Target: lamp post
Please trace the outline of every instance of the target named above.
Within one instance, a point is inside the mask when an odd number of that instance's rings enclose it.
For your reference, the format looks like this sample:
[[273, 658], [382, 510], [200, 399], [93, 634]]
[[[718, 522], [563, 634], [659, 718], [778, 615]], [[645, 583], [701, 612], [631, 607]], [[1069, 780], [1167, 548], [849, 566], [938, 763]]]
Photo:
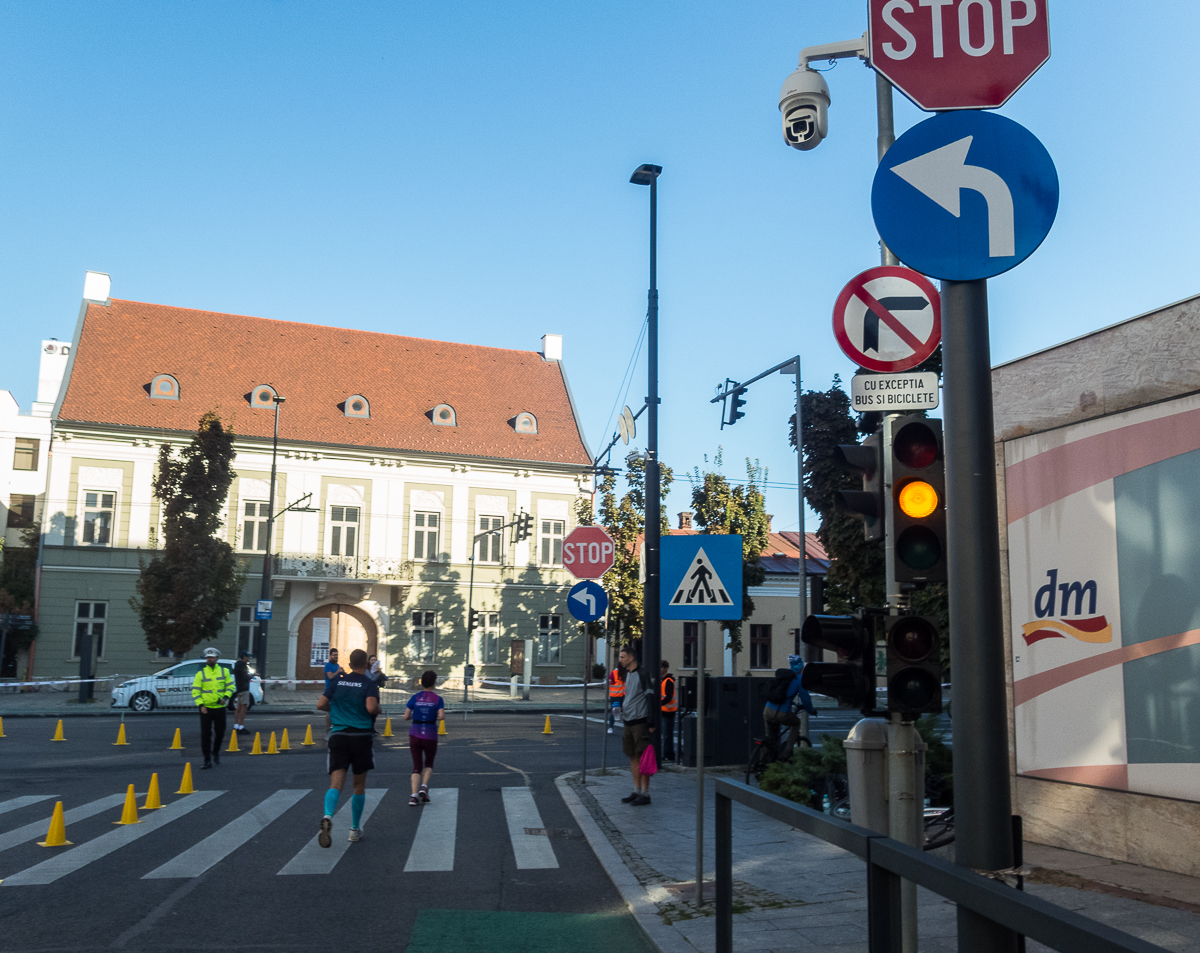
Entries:
[[[263, 558], [262, 576], [260, 600], [270, 599], [271, 575], [271, 554], [273, 535], [274, 513], [280, 405], [286, 400], [283, 396], [275, 395], [272, 399], [274, 403], [274, 428], [271, 471], [269, 493], [266, 546]], [[268, 619], [259, 619], [255, 653], [259, 677], [265, 681], [267, 675], [267, 647]]]
[[658, 458], [658, 294], [656, 282], [656, 215], [657, 179], [663, 168], [644, 163], [636, 169], [630, 179], [631, 184], [650, 186], [650, 245], [649, 256], [650, 284], [648, 295], [648, 384], [647, 399], [648, 421], [645, 471], [645, 521], [644, 530], [646, 575], [643, 603], [643, 650], [641, 663], [649, 675], [655, 693], [650, 708], [651, 738], [656, 750], [656, 756], [661, 755], [661, 740], [658, 730], [660, 718], [658, 684], [660, 673], [661, 643], [660, 594], [660, 462]]

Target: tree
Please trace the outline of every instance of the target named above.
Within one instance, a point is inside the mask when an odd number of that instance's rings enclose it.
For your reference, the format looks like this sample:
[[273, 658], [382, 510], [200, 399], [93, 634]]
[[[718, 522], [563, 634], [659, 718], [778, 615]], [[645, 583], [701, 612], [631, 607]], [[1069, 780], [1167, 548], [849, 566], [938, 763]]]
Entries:
[[728, 646], [735, 656], [743, 652], [742, 623], [753, 615], [755, 605], [749, 594], [750, 587], [763, 585], [765, 573], [759, 558], [769, 543], [769, 529], [764, 497], [757, 485], [766, 479], [766, 471], [756, 462], [746, 459], [747, 482], [732, 487], [720, 470], [722, 463], [720, 448], [714, 459], [714, 471], [702, 473], [697, 466], [690, 478], [693, 486], [692, 503], [696, 523], [708, 534], [740, 534], [743, 538], [743, 614], [741, 619], [721, 621], [721, 627], [727, 632]]
[[201, 416], [197, 433], [177, 459], [166, 444], [160, 452], [153, 492], [163, 509], [163, 550], [146, 562], [139, 560], [141, 572], [137, 585], [138, 598], [130, 599], [130, 605], [139, 616], [150, 649], [184, 654], [203, 641], [218, 637], [229, 614], [237, 608], [244, 580], [231, 545], [217, 535], [223, 524], [221, 515], [233, 477], [232, 463], [235, 456], [232, 430], [224, 427], [216, 410]]

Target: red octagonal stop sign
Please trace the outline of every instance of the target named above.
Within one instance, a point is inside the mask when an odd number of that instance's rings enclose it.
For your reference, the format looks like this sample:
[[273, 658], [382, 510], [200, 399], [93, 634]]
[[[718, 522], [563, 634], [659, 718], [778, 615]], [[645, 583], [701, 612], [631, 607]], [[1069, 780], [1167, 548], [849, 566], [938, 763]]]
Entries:
[[582, 526], [572, 531], [563, 542], [562, 564], [576, 577], [583, 579], [598, 579], [613, 566], [615, 558], [615, 547], [612, 539], [603, 528], [596, 526]]
[[987, 109], [1001, 107], [1050, 56], [1047, 0], [869, 0], [869, 53], [871, 66], [924, 110]]

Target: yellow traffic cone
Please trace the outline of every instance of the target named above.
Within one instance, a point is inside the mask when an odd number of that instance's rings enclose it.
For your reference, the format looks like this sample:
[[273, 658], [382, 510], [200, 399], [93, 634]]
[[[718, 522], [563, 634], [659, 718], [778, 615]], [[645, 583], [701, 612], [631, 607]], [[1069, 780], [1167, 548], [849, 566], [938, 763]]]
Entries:
[[444, 720], [439, 720], [438, 735], [447, 735], [446, 724]]
[[252, 749], [250, 752], [251, 755], [259, 755], [263, 754], [261, 743], [260, 733], [256, 731], [253, 743]]
[[158, 773], [153, 773], [150, 782], [143, 810], [158, 809], [163, 807], [161, 800], [158, 777]]
[[382, 734], [382, 737], [393, 737], [393, 733], [391, 719], [392, 718], [388, 717], [385, 723], [385, 728]]
[[0, 717], [0, 738], [6, 737], [3, 728], [3, 719], [4, 718]]
[[130, 784], [127, 789], [127, 792], [121, 819], [113, 823], [119, 825], [127, 825], [140, 823], [137, 813], [135, 790], [134, 784]]
[[58, 801], [53, 812], [45, 842], [38, 842], [38, 846], [47, 847], [69, 846], [73, 843], [67, 840], [66, 841], [64, 815], [62, 802]]
[[276, 734], [272, 731], [270, 735], [267, 754], [277, 754], [279, 753], [276, 742]]
[[183, 746], [181, 740], [181, 730], [177, 728], [174, 735], [173, 741], [168, 750], [182, 750]]
[[311, 723], [307, 727], [305, 737], [301, 744], [304, 746], [310, 746], [315, 744], [313, 737]]
[[226, 749], [227, 753], [239, 753], [240, 749], [238, 743], [238, 732], [235, 730], [231, 732], [229, 745]]
[[63, 729], [63, 722], [60, 718], [57, 723], [55, 734], [51, 740], [54, 741], [65, 741]]
[[128, 743], [126, 739], [125, 728], [124, 724], [121, 722], [117, 739], [113, 744], [115, 746], [127, 745]]
[[545, 723], [542, 734], [549, 735], [553, 734], [551, 727], [549, 714], [545, 719]]
[[279, 752], [290, 750], [290, 747], [288, 733], [288, 729], [284, 728], [282, 732], [279, 748]]
[[190, 762], [186, 763], [181, 782], [181, 787], [175, 794], [189, 794], [194, 793], [194, 790]]

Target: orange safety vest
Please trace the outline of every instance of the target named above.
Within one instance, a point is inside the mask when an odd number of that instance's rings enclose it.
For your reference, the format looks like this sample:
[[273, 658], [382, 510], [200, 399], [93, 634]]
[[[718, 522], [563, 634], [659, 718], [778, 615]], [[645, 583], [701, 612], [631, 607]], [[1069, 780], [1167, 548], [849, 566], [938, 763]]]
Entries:
[[[678, 694], [675, 690], [675, 680], [674, 676], [668, 675], [662, 680], [660, 687], [660, 709], [662, 713], [675, 713], [678, 708]], [[671, 700], [666, 702], [666, 684], [669, 680], [673, 689]]]
[[615, 668], [612, 672], [609, 688], [609, 692], [610, 698], [623, 698], [625, 695], [625, 686], [620, 677], [620, 670]]

